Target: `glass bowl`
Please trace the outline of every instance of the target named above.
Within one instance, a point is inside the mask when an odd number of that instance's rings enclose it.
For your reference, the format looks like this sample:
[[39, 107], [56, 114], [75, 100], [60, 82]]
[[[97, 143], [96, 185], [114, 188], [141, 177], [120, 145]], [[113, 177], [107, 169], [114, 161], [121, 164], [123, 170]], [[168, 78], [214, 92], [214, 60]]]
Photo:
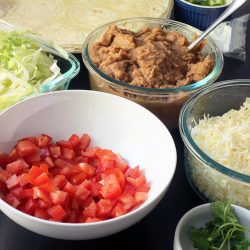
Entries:
[[200, 149], [193, 139], [190, 132], [192, 127], [194, 127], [196, 122], [204, 117], [204, 114], [208, 114], [211, 116], [218, 116], [223, 114], [232, 109], [239, 109], [247, 97], [250, 97], [250, 80], [231, 80], [210, 85], [199, 91], [188, 100], [183, 107], [180, 114], [179, 126], [181, 135], [184, 142], [184, 160], [186, 175], [191, 185], [197, 194], [205, 201], [225, 200], [250, 209], [250, 176], [238, 172], [228, 168], [220, 164], [211, 158]]
[[210, 54], [214, 62], [214, 67], [211, 73], [206, 77], [200, 81], [189, 85], [177, 88], [167, 88], [163, 89], [136, 87], [114, 79], [105, 74], [98, 69], [91, 60], [89, 51], [93, 44], [98, 41], [109, 26], [114, 24], [121, 28], [123, 28], [134, 31], [138, 31], [143, 28], [150, 27], [158, 27], [179, 32], [186, 36], [188, 40], [192, 41], [196, 35], [201, 33], [200, 31], [188, 25], [176, 21], [154, 18], [133, 18], [120, 20], [105, 24], [91, 33], [84, 41], [82, 53], [83, 61], [88, 70], [91, 89], [110, 93], [124, 97], [140, 104], [155, 114], [168, 128], [172, 129], [178, 127], [178, 119], [180, 110], [184, 102], [196, 91], [202, 87], [215, 81], [221, 73], [223, 66], [223, 56], [218, 48], [210, 38], [207, 39], [207, 43], [202, 50], [203, 56]]

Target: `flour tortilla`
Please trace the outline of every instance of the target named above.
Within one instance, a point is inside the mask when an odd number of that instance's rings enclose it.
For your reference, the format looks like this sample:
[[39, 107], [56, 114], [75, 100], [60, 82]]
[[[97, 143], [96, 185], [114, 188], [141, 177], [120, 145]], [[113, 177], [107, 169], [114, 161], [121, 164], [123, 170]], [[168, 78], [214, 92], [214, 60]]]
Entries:
[[66, 49], [71, 52], [81, 52], [81, 48], [85, 38], [88, 34], [96, 28], [106, 23], [119, 19], [131, 17], [139, 17], [143, 16], [154, 17], [160, 17], [169, 18], [173, 5], [173, 0], [87, 0], [0, 0], [0, 19], [8, 22], [22, 29], [27, 29], [38, 34], [47, 39], [52, 40]]

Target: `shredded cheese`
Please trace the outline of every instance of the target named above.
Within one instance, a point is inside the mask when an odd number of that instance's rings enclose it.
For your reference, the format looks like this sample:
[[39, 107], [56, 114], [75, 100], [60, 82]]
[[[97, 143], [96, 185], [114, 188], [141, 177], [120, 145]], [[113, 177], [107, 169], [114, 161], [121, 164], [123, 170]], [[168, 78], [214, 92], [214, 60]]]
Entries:
[[191, 135], [199, 147], [209, 156], [216, 161], [225, 166], [231, 169], [236, 171], [250, 176], [250, 98], [246, 98], [246, 100], [240, 108], [239, 110], [231, 110], [221, 116], [211, 117], [205, 114], [203, 119], [199, 121], [191, 131]]

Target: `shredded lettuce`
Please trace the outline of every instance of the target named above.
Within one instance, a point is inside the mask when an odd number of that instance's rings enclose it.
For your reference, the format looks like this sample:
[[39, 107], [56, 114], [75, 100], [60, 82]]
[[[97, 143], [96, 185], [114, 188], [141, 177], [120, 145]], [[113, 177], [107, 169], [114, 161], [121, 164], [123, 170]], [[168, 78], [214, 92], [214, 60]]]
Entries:
[[40, 47], [36, 41], [24, 35], [23, 33], [15, 31], [0, 31], [0, 112], [29, 95], [39, 93], [39, 88], [46, 83], [55, 79], [60, 73], [60, 69], [57, 65], [57, 62], [52, 55], [47, 53]]

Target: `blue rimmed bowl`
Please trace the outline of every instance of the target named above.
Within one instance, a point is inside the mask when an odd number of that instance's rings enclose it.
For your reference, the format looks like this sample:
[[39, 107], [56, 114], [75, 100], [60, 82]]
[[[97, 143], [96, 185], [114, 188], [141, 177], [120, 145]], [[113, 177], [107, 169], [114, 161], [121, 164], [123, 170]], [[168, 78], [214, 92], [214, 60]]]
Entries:
[[186, 23], [195, 27], [201, 30], [205, 30], [220, 14], [222, 14], [232, 1], [233, 0], [228, 0], [226, 1], [226, 5], [216, 6], [203, 6], [195, 4], [193, 4], [185, 0], [175, 0], [175, 12], [174, 16], [176, 20]]
[[179, 113], [184, 102], [194, 93], [199, 89], [214, 82], [221, 74], [223, 67], [223, 56], [218, 48], [209, 37], [202, 51], [203, 56], [210, 55], [214, 63], [214, 67], [210, 74], [202, 80], [189, 85], [177, 88], [167, 88], [163, 89], [147, 88], [133, 86], [110, 77], [99, 70], [94, 64], [90, 56], [90, 50], [93, 44], [101, 39], [103, 33], [107, 30], [108, 26], [113, 25], [133, 31], [137, 31], [147, 27], [162, 27], [160, 28], [179, 32], [185, 36], [191, 41], [202, 32], [188, 25], [171, 20], [152, 18], [130, 18], [108, 23], [95, 30], [86, 38], [83, 46], [82, 55], [84, 63], [88, 70], [91, 88], [94, 90], [106, 92], [124, 97], [140, 104], [155, 114], [170, 130], [178, 127], [178, 121]]
[[232, 109], [239, 109], [248, 96], [250, 98], [250, 79], [246, 80], [232, 80], [213, 84], [199, 91], [188, 100], [183, 107], [180, 114], [179, 126], [181, 135], [185, 146], [184, 156], [184, 160], [186, 175], [195, 192], [205, 201], [213, 201], [220, 200], [229, 201], [233, 203], [244, 207], [250, 209], [250, 176], [233, 170], [220, 164], [207, 155], [196, 143], [192, 137], [191, 130], [199, 120], [204, 118], [204, 114], [209, 115], [211, 117], [220, 116]]

